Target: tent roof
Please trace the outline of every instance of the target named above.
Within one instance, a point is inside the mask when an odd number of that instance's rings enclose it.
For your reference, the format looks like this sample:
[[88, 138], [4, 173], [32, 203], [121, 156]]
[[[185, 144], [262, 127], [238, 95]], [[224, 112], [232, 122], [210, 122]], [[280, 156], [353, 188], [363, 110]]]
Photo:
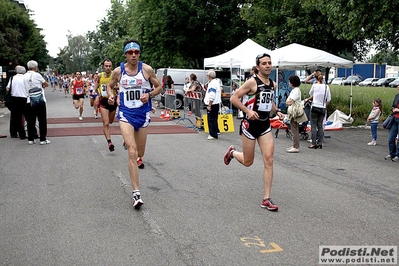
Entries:
[[335, 67], [352, 68], [354, 64], [353, 62], [339, 57], [324, 51], [295, 43], [294, 43], [275, 50], [271, 51], [272, 63], [273, 67], [277, 67], [280, 69], [307, 69], [318, 66], [325, 67]]
[[256, 55], [264, 53], [271, 53], [271, 51], [255, 42], [250, 39], [248, 39], [231, 50], [223, 54], [216, 56], [204, 59], [204, 67], [227, 67], [238, 66], [244, 69], [250, 68], [255, 65]]

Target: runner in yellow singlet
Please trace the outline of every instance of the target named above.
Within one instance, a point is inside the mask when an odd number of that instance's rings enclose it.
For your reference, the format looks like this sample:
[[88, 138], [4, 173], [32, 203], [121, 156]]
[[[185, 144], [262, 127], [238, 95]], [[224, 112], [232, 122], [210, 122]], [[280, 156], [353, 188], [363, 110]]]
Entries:
[[[109, 59], [105, 59], [103, 62], [103, 66], [104, 72], [100, 73], [97, 78], [95, 82], [95, 88], [97, 88], [99, 97], [99, 106], [102, 119], [103, 123], [103, 131], [108, 144], [108, 148], [112, 153], [115, 149], [114, 143], [112, 143], [109, 129], [109, 125], [113, 123], [115, 117], [117, 106], [116, 101], [110, 104], [108, 100], [109, 96], [107, 90], [107, 83], [111, 80], [112, 72], [112, 61]], [[117, 97], [117, 89], [112, 90], [113, 97]]]

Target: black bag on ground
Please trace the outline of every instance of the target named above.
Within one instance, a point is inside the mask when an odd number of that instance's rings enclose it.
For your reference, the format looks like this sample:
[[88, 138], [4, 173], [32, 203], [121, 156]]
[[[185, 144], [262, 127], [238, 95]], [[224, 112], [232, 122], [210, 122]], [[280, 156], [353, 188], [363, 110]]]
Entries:
[[320, 115], [324, 115], [325, 114], [325, 110], [327, 109], [323, 108], [312, 106], [311, 109], [311, 113]]

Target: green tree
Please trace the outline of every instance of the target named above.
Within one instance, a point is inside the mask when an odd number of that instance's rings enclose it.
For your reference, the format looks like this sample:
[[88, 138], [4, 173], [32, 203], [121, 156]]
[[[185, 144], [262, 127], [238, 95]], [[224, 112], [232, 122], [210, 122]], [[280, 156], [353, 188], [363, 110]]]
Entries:
[[84, 71], [94, 69], [87, 61], [87, 59], [92, 50], [91, 44], [87, 41], [86, 37], [81, 35], [73, 36], [70, 32], [67, 36], [68, 40], [68, 46], [64, 47], [60, 52], [59, 56], [61, 61], [65, 64], [65, 68], [68, 73], [79, 71]]
[[0, 0], [0, 28], [2, 29], [0, 33], [0, 65], [9, 65], [10, 61], [14, 65], [18, 64], [25, 65], [30, 60], [38, 61], [40, 69], [45, 69], [49, 61], [48, 52], [46, 48], [46, 44], [44, 40], [44, 36], [40, 34], [41, 29], [39, 29], [30, 17], [30, 11], [22, 8], [16, 3], [14, 1], [4, 0]]
[[124, 61], [123, 53], [120, 52], [124, 40], [128, 34], [127, 29], [131, 26], [127, 23], [126, 16], [126, 9], [122, 0], [111, 0], [111, 8], [107, 12], [106, 17], [102, 19], [97, 27], [96, 31], [89, 31], [86, 37], [92, 46], [92, 52], [87, 61], [92, 65], [98, 67], [104, 59], [109, 58], [114, 62], [114, 66], [120, 62]]
[[203, 68], [203, 58], [226, 52], [245, 40], [249, 35], [248, 27], [245, 22], [241, 20], [239, 2], [226, 0], [212, 1], [188, 0], [174, 0], [165, 2], [153, 0], [133, 0], [127, 2], [128, 18], [130, 26], [129, 29], [129, 36], [138, 38], [143, 48], [142, 59], [156, 68], [161, 67], [178, 67]]
[[[382, 0], [378, 1], [368, 0], [365, 1], [355, 0], [348, 1], [344, 0], [337, 0], [333, 1], [325, 0], [318, 1], [323, 14], [327, 17], [330, 24], [333, 25], [333, 32], [338, 39], [345, 40], [352, 42], [355, 47], [354, 52], [357, 58], [364, 58], [368, 51], [371, 45], [375, 46], [375, 49], [380, 51], [391, 50], [397, 53], [399, 50], [399, 41], [398, 37], [399, 27], [399, 19], [397, 12], [399, 5], [399, 0]], [[309, 0], [307, 1], [315, 2], [315, 0]]]
[[347, 52], [352, 53], [352, 42], [345, 40], [340, 40], [334, 36], [333, 26], [323, 14], [320, 6], [312, 0], [304, 0], [300, 1], [294, 0], [271, 1], [267, 2], [261, 0], [247, 1], [241, 11], [242, 18], [254, 27], [255, 39], [261, 44], [271, 50], [293, 43], [297, 43], [315, 48], [324, 50], [337, 55]]
[[380, 51], [374, 55], [372, 55], [369, 61], [371, 63], [380, 63], [378, 64], [387, 63], [388, 66], [389, 65], [397, 66], [399, 65], [399, 61], [398, 56], [396, 53], [391, 50], [387, 50], [389, 51]]

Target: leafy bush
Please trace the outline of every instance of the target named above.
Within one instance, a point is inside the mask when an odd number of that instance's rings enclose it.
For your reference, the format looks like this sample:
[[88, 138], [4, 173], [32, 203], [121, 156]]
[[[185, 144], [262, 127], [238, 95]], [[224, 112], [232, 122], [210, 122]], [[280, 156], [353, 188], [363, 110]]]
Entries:
[[[372, 108], [372, 103], [375, 98], [380, 98], [382, 101], [383, 113], [380, 120], [381, 122], [389, 115], [393, 100], [395, 96], [398, 92], [398, 88], [382, 87], [368, 87], [352, 86], [352, 112], [351, 117], [354, 119], [353, 126], [364, 125], [369, 114]], [[328, 114], [332, 113], [337, 109], [348, 115], [350, 114], [350, 106], [351, 86], [329, 85], [332, 99], [328, 107]], [[308, 97], [311, 85], [307, 84], [301, 84], [300, 89], [301, 89], [303, 98]]]

